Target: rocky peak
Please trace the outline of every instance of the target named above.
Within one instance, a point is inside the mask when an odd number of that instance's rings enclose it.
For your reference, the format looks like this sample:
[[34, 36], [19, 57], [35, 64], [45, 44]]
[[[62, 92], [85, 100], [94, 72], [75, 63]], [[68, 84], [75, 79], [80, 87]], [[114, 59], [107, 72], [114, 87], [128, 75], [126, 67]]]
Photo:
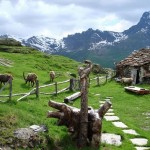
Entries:
[[146, 32], [150, 32], [150, 11], [148, 12], [144, 12], [140, 20], [137, 25], [132, 26], [132, 27], [127, 30], [126, 30], [122, 33], [125, 33], [127, 35], [136, 34], [134, 33], [139, 33], [140, 31], [143, 32], [143, 31]]
[[150, 11], [148, 12], [143, 13], [143, 14], [140, 20], [139, 24], [142, 23], [144, 25], [150, 25]]

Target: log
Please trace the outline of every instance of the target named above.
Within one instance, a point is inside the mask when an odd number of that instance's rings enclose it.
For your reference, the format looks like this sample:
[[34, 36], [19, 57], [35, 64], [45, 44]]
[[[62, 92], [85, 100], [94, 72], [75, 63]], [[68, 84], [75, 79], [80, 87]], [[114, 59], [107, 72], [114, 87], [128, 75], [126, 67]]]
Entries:
[[60, 90], [56, 92], [58, 93], [54, 92], [50, 94], [58, 94], [63, 92], [69, 89], [69, 87], [65, 88], [61, 90]]
[[[28, 94], [26, 93], [19, 93], [17, 94], [12, 94], [12, 98], [14, 96], [22, 96]], [[9, 95], [0, 95], [0, 97], [9, 97]]]
[[81, 96], [81, 92], [77, 92], [69, 96], [64, 99], [64, 103], [67, 103], [73, 101], [79, 97]]
[[50, 84], [39, 86], [39, 88], [44, 88], [50, 86], [55, 85], [55, 83], [52, 83]]
[[98, 111], [99, 117], [101, 118], [105, 117], [104, 116], [111, 106], [112, 105], [109, 100], [107, 100]]
[[88, 128], [88, 80], [87, 82], [88, 78], [86, 76], [82, 78], [80, 76], [81, 80], [80, 78], [81, 88], [81, 103], [80, 118], [80, 130], [79, 134], [78, 147], [81, 148], [85, 147], [87, 144]]
[[66, 88], [65, 88], [61, 90], [58, 91], [57, 94], [64, 92], [64, 91], [69, 90], [69, 87], [68, 87]]
[[65, 80], [67, 81], [58, 82], [58, 84], [61, 84], [69, 82], [71, 80]]
[[[48, 103], [49, 106], [58, 110], [59, 111], [48, 111], [47, 117], [50, 118], [57, 118], [58, 120], [57, 125], [62, 126], [60, 125], [65, 125], [68, 129], [68, 131], [73, 139], [77, 141], [78, 143], [80, 131], [79, 125], [80, 127], [80, 115], [81, 117], [80, 109], [75, 107], [72, 107], [64, 103], [61, 103], [50, 100]], [[104, 105], [97, 110], [92, 109], [94, 108], [88, 107], [88, 122], [87, 120], [88, 128], [87, 137], [90, 145], [97, 147], [100, 145], [101, 139], [102, 121], [103, 118], [106, 113], [111, 106], [111, 102], [107, 101], [103, 104]]]
[[[39, 86], [39, 88], [44, 88], [50, 86], [55, 85], [55, 83], [52, 83], [50, 84]], [[69, 80], [65, 80], [67, 81], [57, 82], [57, 84], [61, 84], [69, 82]]]
[[37, 90], [35, 88], [33, 89], [29, 92], [24, 95], [25, 96], [20, 97], [17, 101], [19, 101], [28, 96], [32, 94], [35, 94], [35, 90]]
[[92, 69], [92, 65], [93, 66], [91, 61], [87, 60], [85, 60], [84, 63], [85, 63], [85, 67], [81, 67], [78, 69], [78, 73], [80, 77], [81, 93], [81, 104], [80, 117], [79, 132], [79, 136], [78, 143], [77, 143], [79, 148], [82, 148], [86, 146], [88, 141], [87, 138], [88, 140], [88, 89], [90, 84], [90, 80], [89, 75]]

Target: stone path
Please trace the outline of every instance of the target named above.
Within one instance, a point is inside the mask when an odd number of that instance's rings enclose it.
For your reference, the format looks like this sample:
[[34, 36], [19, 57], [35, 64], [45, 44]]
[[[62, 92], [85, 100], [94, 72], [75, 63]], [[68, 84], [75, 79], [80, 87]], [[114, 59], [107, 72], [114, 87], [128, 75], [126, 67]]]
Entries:
[[[113, 108], [111, 108], [111, 110], [110, 108], [104, 117], [106, 121], [108, 121], [112, 122], [113, 125], [117, 127], [122, 129], [122, 130], [125, 134], [138, 135], [139, 137], [140, 138], [134, 138], [130, 139], [130, 140], [135, 147], [136, 150], [148, 150], [148, 149], [150, 150], [150, 147], [148, 147], [146, 146], [148, 142], [148, 139], [140, 137], [141, 136], [134, 130], [129, 128], [127, 125], [120, 121], [119, 117], [114, 115], [116, 114], [113, 112]], [[117, 146], [121, 145], [121, 142], [119, 141], [119, 143], [116, 144], [115, 142], [118, 140], [119, 137], [116, 138], [117, 135], [116, 135], [112, 137], [112, 135], [107, 133], [104, 133], [107, 134], [107, 137], [106, 139], [106, 135], [103, 135], [102, 133], [102, 142], [109, 144], [112, 144]], [[106, 102], [104, 101], [98, 101], [100, 102], [100, 106], [101, 106]], [[104, 99], [106, 100], [106, 101], [111, 99], [108, 98]], [[120, 140], [122, 139], [119, 139]]]

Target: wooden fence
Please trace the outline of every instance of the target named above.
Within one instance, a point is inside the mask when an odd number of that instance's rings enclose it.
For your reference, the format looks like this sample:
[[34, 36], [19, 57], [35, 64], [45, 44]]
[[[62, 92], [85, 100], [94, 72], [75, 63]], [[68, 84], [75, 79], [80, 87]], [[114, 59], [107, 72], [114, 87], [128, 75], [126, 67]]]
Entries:
[[[57, 82], [53, 83], [40, 86], [39, 87], [39, 82], [37, 79], [36, 84], [35, 88], [34, 88], [30, 91], [28, 93], [24, 93], [12, 94], [12, 80], [9, 80], [0, 90], [0, 94], [6, 86], [8, 83], [9, 85], [9, 94], [7, 95], [0, 95], [0, 97], [8, 97], [10, 101], [11, 100], [13, 96], [22, 96], [16, 101], [19, 101], [30, 95], [35, 94], [37, 99], [39, 96], [39, 94], [50, 95], [56, 95], [60, 93], [68, 90], [73, 91], [81, 90], [80, 89], [80, 84], [79, 79], [72, 78], [72, 79], [60, 82]], [[108, 80], [112, 77], [108, 76], [102, 76], [100, 77], [96, 77], [92, 79], [89, 80], [90, 85], [91, 84], [95, 84], [95, 82], [97, 86], [98, 84], [98, 86], [102, 84], [107, 83], [107, 79]], [[45, 93], [47, 92], [40, 92], [40, 89], [48, 87], [51, 87], [49, 86], [54, 86], [55, 91], [53, 92]], [[65, 84], [63, 83], [69, 83], [68, 86], [69, 87], [66, 87], [60, 90], [58, 90], [58, 86], [61, 84]], [[0, 102], [7, 102], [5, 101], [4, 101], [0, 100]]]
[[[12, 79], [9, 79], [0, 90], [0, 93], [3, 91], [5, 87], [9, 84], [9, 95], [3, 95], [3, 97], [9, 97], [9, 100], [11, 100], [12, 94]], [[0, 102], [4, 102], [5, 101], [0, 100]], [[0, 95], [0, 97], [1, 97], [1, 96]]]

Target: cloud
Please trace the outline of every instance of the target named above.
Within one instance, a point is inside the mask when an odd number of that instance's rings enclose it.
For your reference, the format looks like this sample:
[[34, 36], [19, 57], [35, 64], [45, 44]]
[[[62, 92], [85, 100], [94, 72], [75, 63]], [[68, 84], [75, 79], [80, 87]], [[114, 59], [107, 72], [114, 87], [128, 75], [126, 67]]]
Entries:
[[149, 7], [150, 1], [146, 0], [144, 2], [135, 0], [113, 0], [109, 1], [103, 0], [72, 0], [57, 0], [53, 1], [45, 0], [0, 0], [0, 34], [11, 34], [23, 37], [35, 35], [45, 35], [51, 37], [57, 38], [61, 38], [69, 34], [73, 34], [77, 32], [81, 32], [86, 30], [89, 28], [104, 30], [118, 31], [121, 32], [126, 29], [138, 22], [141, 16], [145, 11], [149, 11]]

